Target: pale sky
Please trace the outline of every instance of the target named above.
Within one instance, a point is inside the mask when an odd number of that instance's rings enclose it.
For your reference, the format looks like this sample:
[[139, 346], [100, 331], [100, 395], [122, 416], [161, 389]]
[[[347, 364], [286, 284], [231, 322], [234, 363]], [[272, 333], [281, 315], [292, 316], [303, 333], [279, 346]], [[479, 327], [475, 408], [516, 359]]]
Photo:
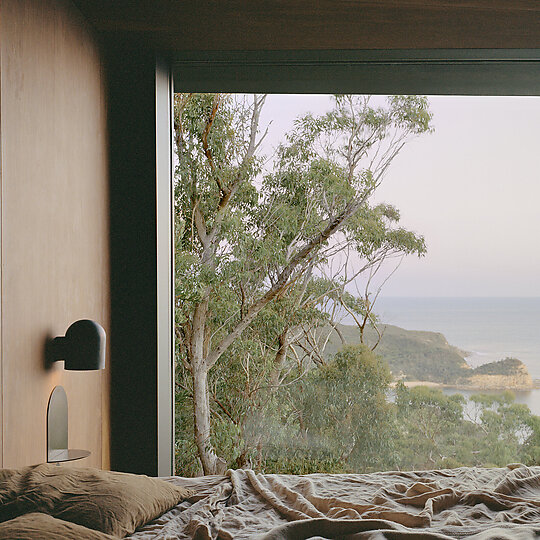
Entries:
[[[428, 252], [424, 258], [408, 257], [385, 286], [383, 296], [540, 296], [540, 142], [540, 97], [444, 97], [429, 97], [436, 133], [422, 136], [408, 144], [393, 162], [383, 183], [376, 195], [376, 200], [390, 203], [400, 209], [402, 225], [425, 236]], [[276, 145], [295, 117], [308, 111], [316, 114], [326, 111], [332, 105], [329, 96], [311, 95], [269, 95], [263, 112], [262, 125], [272, 122], [266, 143], [267, 149]]]

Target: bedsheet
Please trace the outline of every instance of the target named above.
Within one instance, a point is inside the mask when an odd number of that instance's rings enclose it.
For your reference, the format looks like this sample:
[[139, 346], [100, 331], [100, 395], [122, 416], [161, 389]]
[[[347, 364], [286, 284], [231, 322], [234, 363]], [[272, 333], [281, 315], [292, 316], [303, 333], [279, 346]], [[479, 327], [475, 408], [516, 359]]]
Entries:
[[171, 539], [223, 540], [236, 539], [273, 540], [330, 539], [371, 540], [416, 538], [425, 539], [467, 538], [477, 540], [526, 540], [540, 536], [540, 467], [527, 467], [517, 464], [502, 468], [469, 468], [408, 472], [394, 471], [366, 474], [261, 475], [249, 470], [228, 470], [226, 475], [195, 478], [170, 477], [169, 481], [194, 490], [196, 494], [129, 537], [136, 540]]

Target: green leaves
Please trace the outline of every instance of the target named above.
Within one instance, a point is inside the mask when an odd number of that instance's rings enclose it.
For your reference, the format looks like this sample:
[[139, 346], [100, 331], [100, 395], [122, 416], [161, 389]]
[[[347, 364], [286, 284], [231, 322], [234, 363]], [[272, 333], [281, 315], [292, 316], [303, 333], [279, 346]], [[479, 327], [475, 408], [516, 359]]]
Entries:
[[429, 110], [429, 104], [427, 98], [423, 96], [389, 96], [389, 103], [391, 107], [390, 112], [390, 116], [395, 126], [405, 129], [415, 134], [420, 134], [426, 132], [432, 132], [433, 130], [430, 123], [432, 119], [432, 114]]
[[391, 378], [390, 372], [384, 362], [366, 346], [345, 346], [328, 364], [312, 371], [307, 379], [303, 394], [302, 411], [306, 433], [312, 438], [326, 442], [326, 448], [338, 459], [343, 462], [344, 470], [353, 471], [364, 471], [393, 466], [393, 410], [385, 398]]
[[397, 383], [395, 402], [399, 428], [399, 437], [397, 441], [397, 453], [400, 457], [400, 466], [404, 468], [437, 468], [449, 466], [493, 466], [502, 467], [511, 462], [521, 462], [531, 465], [539, 463], [540, 418], [531, 414], [527, 406], [514, 403], [514, 395], [510, 392], [471, 395], [469, 403], [461, 394], [445, 395], [441, 390], [422, 386], [407, 388], [401, 383]]
[[[275, 441], [304, 433], [308, 424], [323, 437], [320, 453], [312, 452], [314, 441], [307, 441], [297, 458], [299, 470], [311, 470], [305, 456], [331, 467], [373, 467], [383, 446], [390, 445], [389, 437], [373, 442], [392, 423], [385, 416], [391, 409], [383, 397], [390, 378], [387, 371], [368, 349], [342, 351], [327, 367], [317, 330], [332, 321], [336, 306], [346, 297], [349, 308], [372, 324], [377, 320], [364, 299], [351, 298], [346, 291], [350, 273], [359, 279], [363, 277], [356, 267], [370, 272], [387, 258], [409, 254], [425, 254], [424, 238], [399, 226], [399, 211], [391, 205], [373, 205], [369, 203], [392, 161], [407, 140], [431, 129], [427, 99], [415, 96], [390, 97], [385, 106], [375, 106], [369, 96], [336, 96], [333, 108], [321, 116], [303, 115], [278, 147], [273, 162], [267, 164], [259, 149], [266, 127], [258, 124], [265, 96], [193, 93], [175, 95], [176, 176], [174, 189], [176, 233], [175, 242], [176, 272], [175, 281], [177, 353], [179, 380], [183, 402], [194, 399], [190, 392], [193, 373], [207, 371], [209, 408], [203, 403], [192, 403], [200, 412], [196, 419], [212, 414], [199, 433], [213, 431], [209, 440], [197, 442], [197, 452], [207, 471], [213, 457], [202, 455], [214, 445], [231, 466], [253, 460], [262, 468], [266, 459], [275, 464], [281, 461], [265, 449], [253, 425], [275, 425]], [[345, 415], [348, 433], [338, 454], [330, 449], [332, 440], [340, 438], [336, 427], [306, 409], [314, 396], [328, 404], [328, 411]], [[178, 412], [180, 437], [185, 441], [194, 433], [189, 424], [190, 413], [184, 404]], [[370, 420], [365, 432], [354, 426], [350, 410]], [[191, 468], [198, 469], [194, 453]], [[307, 401], [297, 401], [299, 391]]]

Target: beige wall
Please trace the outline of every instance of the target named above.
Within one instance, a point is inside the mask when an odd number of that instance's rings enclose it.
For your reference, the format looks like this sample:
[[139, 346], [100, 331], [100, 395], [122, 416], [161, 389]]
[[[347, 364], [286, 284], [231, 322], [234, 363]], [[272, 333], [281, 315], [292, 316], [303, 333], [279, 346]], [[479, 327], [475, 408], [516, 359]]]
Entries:
[[96, 42], [77, 9], [68, 0], [0, 0], [0, 30], [1, 258], [1, 396], [0, 464], [6, 468], [46, 461], [46, 414], [49, 395], [55, 385], [60, 384], [66, 389], [69, 406], [69, 447], [92, 450], [91, 456], [81, 461], [81, 465], [108, 467], [109, 457], [108, 372], [66, 372], [61, 362], [49, 371], [44, 370], [44, 346], [46, 338], [64, 334], [68, 326], [77, 319], [88, 318], [98, 321], [109, 334], [108, 185], [105, 93], [100, 55]]

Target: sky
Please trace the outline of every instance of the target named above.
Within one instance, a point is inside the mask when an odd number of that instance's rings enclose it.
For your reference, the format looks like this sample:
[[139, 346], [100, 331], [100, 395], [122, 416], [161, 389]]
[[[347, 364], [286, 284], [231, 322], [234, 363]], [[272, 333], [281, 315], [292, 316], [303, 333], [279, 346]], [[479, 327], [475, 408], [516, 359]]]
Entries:
[[[407, 145], [393, 162], [373, 201], [391, 203], [401, 211], [401, 225], [424, 236], [427, 244], [427, 254], [424, 258], [407, 257], [383, 288], [382, 296], [461, 297], [540, 297], [540, 141], [540, 97], [452, 97], [434, 96], [429, 98], [435, 132], [415, 139]], [[331, 107], [331, 97], [319, 95], [269, 95], [261, 116], [261, 125], [271, 124], [265, 144], [268, 153], [291, 127], [295, 117], [309, 111], [315, 114], [324, 112]]]

